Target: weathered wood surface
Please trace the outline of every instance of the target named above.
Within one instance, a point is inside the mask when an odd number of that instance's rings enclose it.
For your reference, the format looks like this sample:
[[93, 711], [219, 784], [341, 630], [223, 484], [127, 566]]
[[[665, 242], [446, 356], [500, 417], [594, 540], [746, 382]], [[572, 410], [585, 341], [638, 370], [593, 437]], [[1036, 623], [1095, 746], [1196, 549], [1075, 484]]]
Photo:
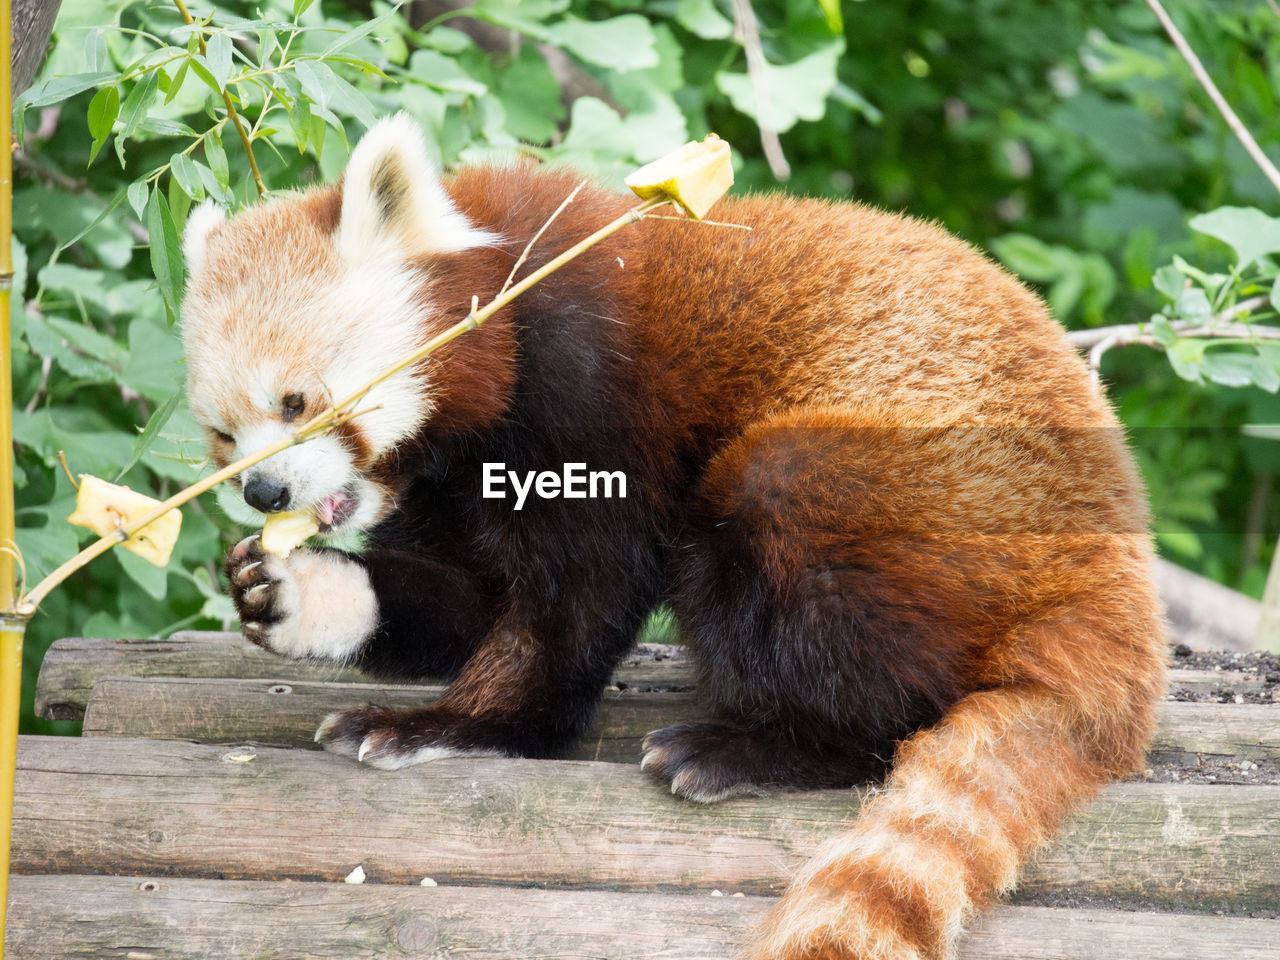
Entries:
[[[339, 880], [360, 863], [374, 882], [407, 883], [428, 875], [442, 882], [544, 885], [666, 891], [700, 888], [755, 893], [777, 892], [791, 868], [857, 813], [853, 791], [826, 791], [741, 799], [707, 807], [678, 801], [632, 766], [600, 763], [472, 759], [444, 760], [391, 773], [363, 768], [346, 758], [297, 750], [227, 748], [162, 741], [26, 737], [21, 742], [14, 824], [13, 869], [25, 873], [89, 872], [264, 879]], [[1124, 784], [1114, 786], [1077, 815], [1025, 876], [1022, 895], [1096, 897], [1143, 907], [1274, 908], [1280, 897], [1280, 787]]]
[[[217, 743], [255, 743], [275, 746], [317, 748], [312, 736], [321, 719], [328, 713], [370, 701], [393, 707], [420, 707], [436, 699], [444, 687], [240, 680], [153, 678], [108, 678], [96, 684], [85, 712], [84, 736], [137, 737]], [[674, 721], [702, 717], [692, 693], [640, 693], [630, 690], [606, 690], [595, 723], [569, 755], [569, 759], [634, 762], [639, 761], [641, 740], [647, 733]], [[1280, 729], [1280, 709], [1276, 709], [1276, 727]]]
[[[235, 633], [182, 631], [165, 640], [66, 638], [56, 641], [48, 650], [38, 678], [35, 703], [36, 714], [47, 719], [81, 720], [93, 686], [104, 677], [165, 677], [255, 679], [292, 683], [296, 681], [362, 682], [368, 679], [358, 672], [328, 664], [286, 660], [251, 645]], [[653, 644], [640, 646], [615, 670], [615, 681], [631, 690], [686, 689], [692, 685], [691, 666], [679, 647]]]
[[[251, 742], [276, 746], [314, 747], [313, 730], [327, 713], [369, 701], [391, 706], [420, 706], [435, 699], [443, 688], [298, 681], [290, 683], [254, 680], [149, 678], [110, 678], [99, 681], [88, 702], [83, 731], [86, 736], [139, 737], [218, 743]], [[1166, 702], [1160, 705], [1160, 726], [1152, 751], [1153, 758], [1168, 760], [1204, 755], [1259, 761], [1280, 758], [1280, 705], [1193, 703]], [[569, 756], [573, 759], [631, 762], [639, 759], [641, 738], [651, 730], [700, 715], [693, 693], [642, 693], [630, 690], [606, 692], [595, 725]]]
[[[752, 924], [770, 906], [767, 898], [478, 888], [282, 883], [76, 876], [18, 876], [12, 880], [7, 944], [10, 960], [98, 960], [107, 956], [144, 960], [270, 957], [274, 960], [333, 960], [463, 956], [475, 960], [549, 957], [702, 960], [729, 958]], [[960, 944], [960, 960], [1126, 960], [1134, 955], [1149, 960], [1270, 960], [1280, 939], [1279, 921], [1218, 917], [1003, 906], [975, 922]]]
[[1195, 703], [1166, 702], [1159, 705], [1159, 727], [1150, 752], [1152, 756], [1164, 760], [1211, 756], [1260, 761], [1280, 759], [1280, 705]]
[[[169, 677], [273, 680], [288, 684], [296, 682], [368, 682], [357, 671], [324, 664], [284, 660], [244, 641], [237, 633], [183, 631], [165, 640], [113, 640], [89, 638], [67, 638], [56, 641], [49, 649], [41, 669], [36, 690], [36, 713], [48, 719], [81, 720], [94, 685], [106, 677]], [[662, 690], [690, 690], [693, 685], [692, 665], [679, 646], [643, 645], [619, 666], [613, 679], [629, 691]], [[1170, 688], [1200, 689], [1227, 685], [1242, 693], [1262, 688], [1264, 682], [1254, 675], [1239, 672], [1178, 670], [1170, 672]]]

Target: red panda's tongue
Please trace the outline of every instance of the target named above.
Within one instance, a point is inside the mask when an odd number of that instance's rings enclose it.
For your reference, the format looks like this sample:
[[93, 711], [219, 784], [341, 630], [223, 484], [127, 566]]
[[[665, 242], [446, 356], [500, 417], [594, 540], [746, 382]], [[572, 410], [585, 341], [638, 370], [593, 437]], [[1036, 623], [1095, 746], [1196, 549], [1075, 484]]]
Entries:
[[325, 526], [332, 526], [337, 509], [349, 498], [341, 491], [320, 502], [316, 507], [316, 512], [319, 520]]

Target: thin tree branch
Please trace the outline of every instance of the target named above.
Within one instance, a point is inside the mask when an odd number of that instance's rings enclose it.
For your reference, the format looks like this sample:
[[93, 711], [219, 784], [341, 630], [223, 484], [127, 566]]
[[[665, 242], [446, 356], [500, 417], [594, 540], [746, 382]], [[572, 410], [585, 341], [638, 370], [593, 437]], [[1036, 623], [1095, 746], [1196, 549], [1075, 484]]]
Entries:
[[743, 47], [746, 57], [748, 73], [756, 103], [756, 118], [765, 157], [776, 179], [783, 181], [790, 179], [791, 171], [782, 149], [778, 133], [764, 118], [769, 99], [768, 83], [766, 75], [767, 67], [760, 41], [757, 19], [749, 0], [731, 0], [735, 29], [734, 37]]
[[[229, 116], [238, 134], [246, 153], [259, 198], [263, 197], [267, 192], [262, 180], [249, 137], [233, 104], [229, 92], [223, 87], [221, 94]], [[194, 20], [183, 0], [173, 0], [187, 25], [194, 25]], [[202, 56], [206, 55], [206, 44], [202, 33], [198, 33], [197, 38], [200, 52]]]
[[[1225, 338], [1244, 338], [1242, 331], [1249, 331], [1259, 339], [1272, 339], [1280, 337], [1280, 327], [1255, 326], [1243, 323], [1229, 323], [1244, 313], [1251, 313], [1269, 304], [1269, 295], [1259, 295], [1239, 302], [1233, 307], [1214, 315], [1204, 322], [1188, 321], [1175, 321], [1171, 325], [1175, 332], [1184, 337], [1205, 336], [1221, 336]], [[1067, 339], [1075, 347], [1082, 350], [1090, 349], [1102, 342], [1113, 339], [1125, 342], [1134, 342], [1134, 338], [1148, 335], [1151, 330], [1151, 323], [1125, 324], [1067, 332]]]
[[1215, 85], [1198, 57], [1158, 0], [1147, 0], [1148, 5], [1153, 11], [1190, 68], [1193, 74], [1209, 96], [1228, 125], [1254, 161], [1276, 189], [1280, 192], [1280, 172], [1262, 150]]
[[[1250, 313], [1269, 304], [1269, 296], [1260, 295], [1241, 302], [1231, 309], [1215, 315], [1207, 322], [1187, 321], [1175, 321], [1170, 325], [1181, 338], [1236, 339], [1244, 341], [1280, 340], [1280, 327], [1224, 322], [1245, 313]], [[1107, 351], [1116, 347], [1135, 344], [1162, 349], [1163, 345], [1154, 334], [1150, 323], [1121, 325], [1069, 332], [1067, 336], [1069, 342], [1079, 349], [1088, 350], [1090, 372], [1095, 385], [1100, 381], [1100, 368], [1102, 357]]]

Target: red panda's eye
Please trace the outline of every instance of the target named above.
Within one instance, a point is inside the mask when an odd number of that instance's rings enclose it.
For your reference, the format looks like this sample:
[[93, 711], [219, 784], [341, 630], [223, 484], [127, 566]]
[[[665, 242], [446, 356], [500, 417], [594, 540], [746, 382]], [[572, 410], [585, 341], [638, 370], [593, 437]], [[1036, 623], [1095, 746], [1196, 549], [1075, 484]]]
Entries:
[[303, 410], [305, 406], [305, 401], [303, 395], [296, 393], [292, 393], [285, 396], [282, 401], [283, 419], [287, 422], [296, 418]]
[[227, 433], [215, 429], [213, 432], [216, 438], [220, 441], [227, 444], [234, 444], [235, 441], [233, 436]]

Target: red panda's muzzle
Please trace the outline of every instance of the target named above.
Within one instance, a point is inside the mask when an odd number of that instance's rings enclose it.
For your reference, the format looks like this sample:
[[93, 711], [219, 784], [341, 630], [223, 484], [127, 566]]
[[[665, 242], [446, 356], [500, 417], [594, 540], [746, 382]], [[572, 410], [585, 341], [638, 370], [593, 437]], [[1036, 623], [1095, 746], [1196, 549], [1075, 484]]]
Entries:
[[358, 503], [352, 488], [347, 487], [330, 496], [325, 498], [315, 505], [315, 509], [317, 517], [320, 523], [322, 532], [340, 526], [354, 514]]

